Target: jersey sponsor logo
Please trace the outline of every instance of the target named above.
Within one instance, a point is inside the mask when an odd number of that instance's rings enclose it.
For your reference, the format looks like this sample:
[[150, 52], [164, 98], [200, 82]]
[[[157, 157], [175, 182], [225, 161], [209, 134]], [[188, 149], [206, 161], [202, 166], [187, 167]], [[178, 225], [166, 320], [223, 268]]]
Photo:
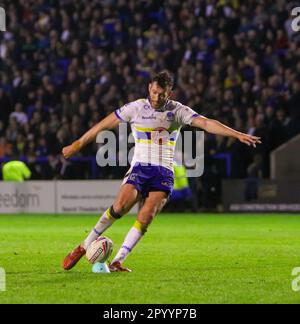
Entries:
[[170, 121], [171, 122], [175, 120], [175, 114], [172, 112], [168, 112], [167, 115], [167, 121]]
[[146, 104], [145, 106], [144, 104], [144, 109], [147, 110], [151, 109], [150, 108], [150, 105]]
[[151, 120], [156, 120], [156, 117], [152, 115], [153, 116], [142, 116], [142, 119]]

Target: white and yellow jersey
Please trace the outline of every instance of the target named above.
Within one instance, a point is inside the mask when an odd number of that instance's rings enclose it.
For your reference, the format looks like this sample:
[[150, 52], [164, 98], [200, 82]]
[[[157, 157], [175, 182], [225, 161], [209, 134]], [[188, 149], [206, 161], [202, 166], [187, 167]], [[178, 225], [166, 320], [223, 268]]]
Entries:
[[190, 108], [176, 101], [168, 100], [163, 109], [153, 109], [148, 99], [141, 99], [127, 104], [115, 111], [116, 116], [122, 121], [130, 123], [135, 142], [135, 149], [133, 158], [131, 164], [132, 167], [137, 163], [142, 163], [154, 165], [159, 165], [167, 168], [173, 171], [173, 162], [176, 142], [179, 134], [180, 128], [185, 125], [191, 125], [193, 118], [200, 116]]

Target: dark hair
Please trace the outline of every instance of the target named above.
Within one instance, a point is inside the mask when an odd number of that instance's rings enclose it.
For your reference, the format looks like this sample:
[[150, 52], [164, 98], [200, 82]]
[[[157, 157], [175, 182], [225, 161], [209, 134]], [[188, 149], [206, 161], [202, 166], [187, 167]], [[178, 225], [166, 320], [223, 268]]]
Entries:
[[162, 71], [152, 77], [151, 82], [151, 83], [156, 82], [161, 88], [165, 89], [168, 87], [172, 88], [173, 86], [173, 80], [170, 74], [166, 71]]

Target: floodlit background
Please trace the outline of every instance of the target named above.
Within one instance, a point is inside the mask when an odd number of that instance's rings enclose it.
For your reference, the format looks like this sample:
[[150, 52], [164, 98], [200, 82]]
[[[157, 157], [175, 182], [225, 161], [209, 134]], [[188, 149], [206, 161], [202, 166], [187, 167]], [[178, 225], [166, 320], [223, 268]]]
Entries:
[[[300, 301], [300, 294], [292, 290], [292, 270], [299, 265], [300, 218], [300, 36], [298, 16], [292, 16], [292, 9], [300, 6], [297, 1], [186, 0], [145, 1], [125, 0], [62, 0], [8, 1], [0, 0], [0, 5], [6, 12], [6, 31], [0, 31], [0, 164], [14, 160], [23, 161], [30, 171], [24, 183], [0, 181], [0, 267], [6, 270], [6, 292], [0, 292], [0, 302], [73, 302], [125, 303], [275, 302], [293, 303]], [[61, 150], [110, 113], [128, 102], [147, 96], [147, 87], [151, 74], [166, 69], [173, 74], [175, 82], [173, 98], [191, 107], [200, 114], [217, 120], [240, 131], [261, 137], [263, 143], [254, 150], [233, 139], [206, 134], [204, 148], [205, 173], [201, 177], [186, 179], [185, 172], [193, 163], [176, 170], [176, 193], [162, 215], [158, 216], [144, 240], [127, 261], [135, 272], [129, 276], [96, 277], [84, 261], [72, 272], [64, 274], [59, 266], [65, 254], [85, 237], [103, 211], [112, 204], [118, 192], [121, 181], [129, 167], [99, 167], [95, 161], [99, 145], [94, 142], [68, 162], [62, 158]], [[133, 220], [133, 216], [127, 216], [106, 233], [113, 239], [116, 252]], [[99, 293], [104, 287], [107, 294], [100, 300]], [[118, 148], [111, 161], [119, 160]]]

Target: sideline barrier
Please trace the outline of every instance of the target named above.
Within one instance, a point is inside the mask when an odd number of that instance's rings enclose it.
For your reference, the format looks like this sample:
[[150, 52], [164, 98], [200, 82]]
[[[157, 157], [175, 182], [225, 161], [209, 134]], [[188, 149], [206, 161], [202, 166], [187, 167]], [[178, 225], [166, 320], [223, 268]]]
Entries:
[[241, 180], [223, 180], [222, 191], [223, 203], [224, 211], [229, 212], [300, 212], [300, 181], [292, 181], [282, 180], [278, 181], [270, 180], [264, 180], [252, 178]]
[[[0, 214], [25, 213], [46, 213], [53, 214], [57, 213], [84, 214], [97, 214], [101, 213], [111, 206], [120, 190], [121, 180], [99, 180], [97, 181], [30, 181], [22, 183], [9, 183], [0, 182]], [[137, 205], [130, 212], [137, 213]]]
[[22, 183], [6, 182], [0, 182], [0, 213], [56, 213], [55, 204], [55, 183], [52, 181], [47, 182], [43, 181], [41, 182], [26, 182]]

